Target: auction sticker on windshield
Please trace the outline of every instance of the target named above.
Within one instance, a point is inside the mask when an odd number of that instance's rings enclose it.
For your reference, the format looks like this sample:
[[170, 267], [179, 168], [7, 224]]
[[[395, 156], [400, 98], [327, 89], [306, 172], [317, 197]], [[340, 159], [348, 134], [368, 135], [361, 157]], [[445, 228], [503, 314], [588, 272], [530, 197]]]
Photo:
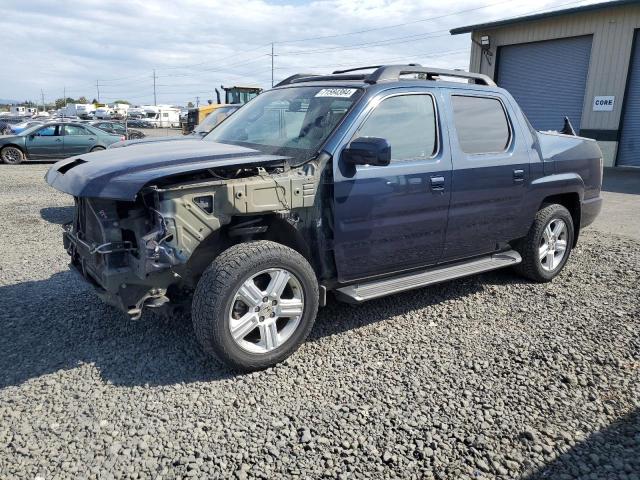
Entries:
[[358, 89], [338, 88], [325, 88], [316, 93], [315, 97], [333, 97], [348, 98], [352, 96]]

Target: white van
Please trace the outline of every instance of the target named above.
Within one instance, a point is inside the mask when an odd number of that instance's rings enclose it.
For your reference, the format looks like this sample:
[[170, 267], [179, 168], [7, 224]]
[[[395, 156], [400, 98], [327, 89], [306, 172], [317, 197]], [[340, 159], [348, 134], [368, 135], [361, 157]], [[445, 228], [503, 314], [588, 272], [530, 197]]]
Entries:
[[163, 127], [165, 128], [180, 127], [180, 109], [167, 105], [159, 105], [157, 106], [143, 106], [145, 113], [144, 119], [152, 123], [156, 127]]

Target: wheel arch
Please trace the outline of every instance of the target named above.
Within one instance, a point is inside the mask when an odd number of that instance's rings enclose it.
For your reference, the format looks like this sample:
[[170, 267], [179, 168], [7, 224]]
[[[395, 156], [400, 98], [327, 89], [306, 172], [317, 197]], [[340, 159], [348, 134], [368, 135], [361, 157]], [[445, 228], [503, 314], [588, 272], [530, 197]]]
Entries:
[[316, 273], [318, 272], [317, 265], [308, 243], [300, 231], [283, 216], [275, 214], [257, 216], [242, 216], [234, 217], [231, 222], [207, 237], [194, 251], [187, 264], [195, 283], [211, 262], [223, 252], [232, 246], [250, 241], [261, 240], [268, 240], [288, 247], [302, 255], [310, 264]]
[[557, 204], [564, 206], [569, 212], [572, 218], [574, 230], [574, 236], [572, 246], [576, 246], [580, 230], [581, 214], [581, 202], [579, 192], [567, 192], [563, 193], [550, 195], [544, 198], [540, 204], [539, 209], [543, 209], [546, 205]]
[[9, 143], [0, 146], [0, 150], [1, 152], [4, 148], [11, 147], [15, 147], [22, 151], [22, 152], [25, 156], [27, 155], [27, 151], [25, 147], [16, 143]]

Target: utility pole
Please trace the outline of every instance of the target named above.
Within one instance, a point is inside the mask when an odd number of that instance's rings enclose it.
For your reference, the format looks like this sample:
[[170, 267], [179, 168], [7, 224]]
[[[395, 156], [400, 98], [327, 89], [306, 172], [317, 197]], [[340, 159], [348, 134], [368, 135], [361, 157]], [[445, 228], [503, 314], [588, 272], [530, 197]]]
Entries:
[[196, 108], [200, 107], [199, 106], [199, 96], [197, 96], [196, 99]]
[[157, 105], [156, 85], [156, 71], [157, 70], [153, 69], [153, 89], [154, 101], [154, 105]]
[[99, 80], [96, 80], [97, 96], [97, 100], [99, 104], [100, 102], [100, 95], [99, 84]]
[[274, 52], [274, 42], [272, 42], [271, 45], [271, 53], [266, 55], [271, 56], [271, 85], [273, 88], [274, 84], [274, 57], [277, 56]]
[[41, 94], [42, 108], [43, 113], [46, 110], [45, 107], [44, 93], [42, 89], [41, 90]]
[[62, 117], [63, 119], [66, 112], [67, 103], [66, 90], [66, 85], [63, 90], [64, 105], [64, 109], [62, 115]]

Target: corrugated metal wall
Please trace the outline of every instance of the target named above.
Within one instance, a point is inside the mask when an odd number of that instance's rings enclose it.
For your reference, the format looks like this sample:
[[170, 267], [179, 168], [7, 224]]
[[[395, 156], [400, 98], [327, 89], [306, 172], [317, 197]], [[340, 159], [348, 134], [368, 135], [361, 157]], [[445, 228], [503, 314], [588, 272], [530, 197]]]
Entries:
[[[563, 119], [566, 114], [576, 129], [580, 129], [592, 44], [592, 35], [584, 36], [505, 46], [500, 47], [498, 54], [498, 70], [496, 78], [498, 85], [506, 89], [511, 93], [527, 116], [532, 125], [538, 130], [560, 130], [563, 126]], [[549, 88], [550, 83], [554, 88]]]
[[[635, 29], [640, 27], [640, 5], [626, 5], [593, 12], [577, 13], [506, 26], [492, 30], [473, 32], [473, 39], [479, 42], [481, 35], [489, 35], [491, 39], [491, 50], [493, 54], [490, 65], [486, 58], [482, 58], [480, 46], [472, 43], [470, 69], [476, 72], [480, 71], [493, 77], [496, 63], [496, 51], [499, 46], [586, 35], [593, 35], [591, 59], [585, 95], [585, 107], [582, 114], [581, 129], [616, 131], [619, 127], [631, 48]], [[610, 112], [594, 112], [591, 107], [594, 96], [614, 95], [616, 99], [614, 110]]]
[[640, 167], [640, 29], [636, 33], [628, 85], [627, 94], [623, 115], [622, 128], [618, 153], [618, 165], [631, 166], [636, 166]]

